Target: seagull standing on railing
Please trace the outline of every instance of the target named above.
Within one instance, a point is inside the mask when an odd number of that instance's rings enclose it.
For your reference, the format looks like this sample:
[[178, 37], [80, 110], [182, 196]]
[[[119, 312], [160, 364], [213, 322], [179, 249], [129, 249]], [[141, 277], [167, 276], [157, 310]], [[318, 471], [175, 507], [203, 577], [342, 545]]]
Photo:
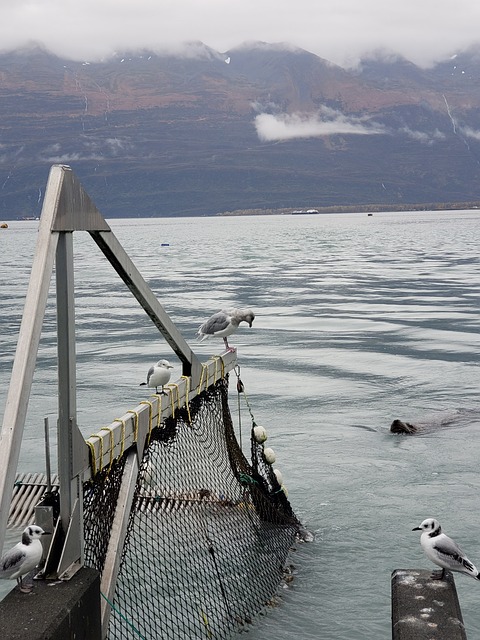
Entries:
[[158, 387], [162, 387], [160, 393], [165, 394], [163, 387], [169, 382], [171, 375], [171, 370], [173, 367], [168, 360], [163, 359], [159, 361], [148, 370], [146, 382], [140, 383], [140, 386], [147, 386], [151, 388], [155, 388], [157, 395], [158, 393]]
[[244, 309], [230, 308], [232, 309], [221, 310], [209, 318], [205, 323], [201, 325], [197, 333], [201, 342], [211, 336], [216, 336], [223, 337], [227, 351], [235, 351], [235, 348], [229, 346], [227, 337], [235, 332], [238, 328], [241, 322], [247, 322], [251, 328], [255, 316], [252, 310], [248, 309]]
[[11, 549], [4, 554], [0, 560], [0, 578], [7, 579], [12, 579], [16, 578], [22, 592], [27, 593], [31, 592], [33, 586], [24, 586], [22, 578], [33, 570], [39, 563], [42, 557], [43, 551], [42, 545], [40, 541], [41, 536], [46, 533], [41, 527], [34, 525], [30, 525], [24, 530], [21, 541]]
[[446, 569], [459, 572], [464, 573], [480, 581], [480, 573], [474, 565], [469, 560], [461, 549], [451, 538], [444, 534], [438, 521], [432, 518], [427, 518], [419, 526], [414, 528], [413, 531], [419, 530], [422, 531], [420, 540], [422, 548], [428, 558], [434, 563], [443, 568], [442, 571], [432, 573], [432, 579], [443, 579], [444, 575]]

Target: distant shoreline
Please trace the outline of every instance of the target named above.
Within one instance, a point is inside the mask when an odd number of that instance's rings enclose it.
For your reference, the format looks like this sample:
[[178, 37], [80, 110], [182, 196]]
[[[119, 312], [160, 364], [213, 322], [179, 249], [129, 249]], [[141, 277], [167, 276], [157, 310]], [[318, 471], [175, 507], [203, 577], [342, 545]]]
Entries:
[[[213, 217], [275, 215], [317, 215], [335, 213], [370, 213], [389, 212], [454, 211], [459, 210], [480, 211], [480, 200], [479, 202], [447, 203], [429, 203], [401, 205], [395, 204], [340, 205], [302, 208], [298, 207], [241, 209], [214, 213], [192, 215], [192, 214], [145, 216], [105, 216], [106, 219], [125, 219], [148, 218], [160, 218]], [[0, 219], [0, 223], [4, 221], [39, 221], [39, 216], [17, 216], [11, 215]]]
[[462, 203], [429, 203], [401, 205], [397, 204], [340, 205], [318, 207], [298, 208], [291, 207], [272, 209], [240, 209], [213, 214], [215, 216], [242, 216], [265, 215], [314, 215], [330, 213], [364, 213], [387, 212], [443, 211], [458, 210], [480, 210], [480, 202], [466, 202]]

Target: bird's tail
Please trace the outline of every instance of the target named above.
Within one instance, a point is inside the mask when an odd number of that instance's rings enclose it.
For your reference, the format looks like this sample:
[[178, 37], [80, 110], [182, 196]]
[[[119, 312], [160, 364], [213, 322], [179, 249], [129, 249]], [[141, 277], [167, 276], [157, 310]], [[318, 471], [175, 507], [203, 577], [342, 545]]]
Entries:
[[197, 334], [197, 340], [201, 342], [208, 338], [209, 336], [208, 334], [204, 334], [199, 332]]
[[145, 386], [148, 384], [145, 382], [141, 382], [139, 386]]
[[478, 571], [476, 567], [466, 558], [462, 558], [461, 560], [461, 564], [462, 564], [464, 568], [466, 573], [472, 577], [472, 578], [480, 580], [480, 571]]

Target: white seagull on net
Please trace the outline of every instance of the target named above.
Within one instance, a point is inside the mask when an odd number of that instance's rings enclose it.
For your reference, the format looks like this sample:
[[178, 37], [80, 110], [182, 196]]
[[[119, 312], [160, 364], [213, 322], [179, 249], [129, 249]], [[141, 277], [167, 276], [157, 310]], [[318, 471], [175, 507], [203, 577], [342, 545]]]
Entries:
[[146, 382], [140, 383], [140, 386], [147, 386], [151, 388], [155, 388], [157, 395], [158, 393], [158, 387], [161, 387], [161, 394], [165, 393], [163, 387], [169, 382], [171, 375], [171, 370], [173, 367], [168, 360], [164, 359], [160, 360], [148, 370]]
[[445, 570], [456, 571], [466, 574], [480, 581], [480, 573], [470, 560], [466, 556], [459, 546], [449, 537], [443, 533], [440, 525], [438, 521], [432, 518], [427, 518], [419, 526], [414, 528], [413, 531], [420, 530], [422, 533], [420, 541], [424, 552], [431, 561], [441, 567], [443, 571], [432, 573], [432, 579], [443, 579]]
[[16, 578], [22, 592], [27, 593], [31, 591], [32, 587], [23, 586], [22, 578], [33, 570], [38, 564], [42, 558], [43, 550], [40, 538], [46, 533], [41, 527], [34, 525], [30, 525], [24, 530], [21, 541], [1, 557], [0, 562], [0, 578], [7, 579], [12, 579]]
[[248, 309], [242, 309], [232, 308], [219, 311], [208, 319], [205, 323], [201, 325], [197, 333], [201, 341], [211, 336], [216, 336], [223, 337], [226, 349], [233, 352], [235, 349], [229, 346], [227, 337], [235, 332], [238, 328], [241, 322], [247, 322], [251, 328], [255, 316], [252, 310]]

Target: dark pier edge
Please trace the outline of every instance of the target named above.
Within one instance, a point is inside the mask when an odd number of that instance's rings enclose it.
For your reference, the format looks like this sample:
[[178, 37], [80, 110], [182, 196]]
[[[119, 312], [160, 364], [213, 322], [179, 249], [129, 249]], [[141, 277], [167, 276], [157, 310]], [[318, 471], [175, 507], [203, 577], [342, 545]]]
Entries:
[[431, 578], [431, 571], [423, 570], [405, 569], [392, 572], [392, 640], [467, 640], [454, 580], [452, 574], [446, 570], [444, 580], [435, 580]]
[[44, 580], [34, 581], [34, 588], [30, 594], [24, 594], [15, 587], [0, 603], [0, 639], [8, 640], [101, 640], [100, 593], [100, 576], [96, 570], [83, 567], [69, 581], [55, 582]]

